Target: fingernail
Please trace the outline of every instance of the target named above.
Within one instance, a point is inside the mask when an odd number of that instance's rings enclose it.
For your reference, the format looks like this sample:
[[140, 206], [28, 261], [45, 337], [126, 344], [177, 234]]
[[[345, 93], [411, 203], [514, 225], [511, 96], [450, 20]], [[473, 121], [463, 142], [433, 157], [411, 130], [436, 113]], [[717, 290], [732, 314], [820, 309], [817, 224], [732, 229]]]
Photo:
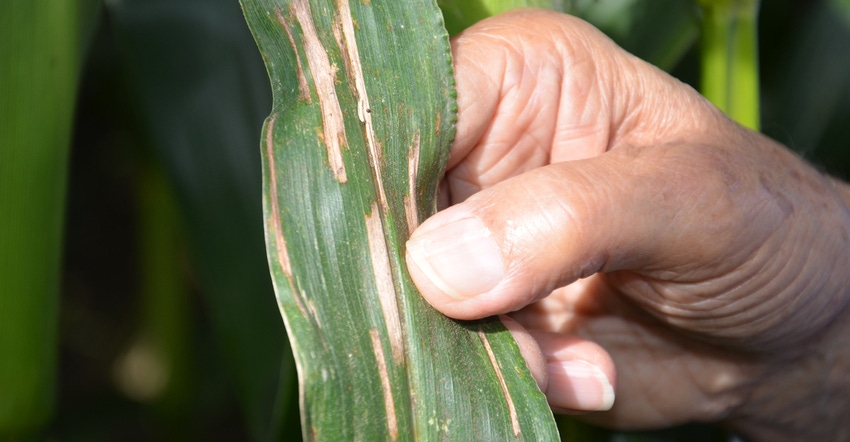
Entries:
[[576, 410], [591, 411], [609, 410], [613, 405], [615, 396], [613, 387], [605, 374], [598, 367], [583, 361], [554, 361], [548, 364], [549, 376], [549, 383], [547, 391], [547, 395], [549, 402], [553, 407]]
[[415, 234], [407, 243], [407, 255], [434, 285], [450, 296], [458, 300], [470, 298], [489, 291], [501, 281], [504, 275], [504, 267], [500, 251], [488, 228], [477, 218], [463, 218], [420, 235]]

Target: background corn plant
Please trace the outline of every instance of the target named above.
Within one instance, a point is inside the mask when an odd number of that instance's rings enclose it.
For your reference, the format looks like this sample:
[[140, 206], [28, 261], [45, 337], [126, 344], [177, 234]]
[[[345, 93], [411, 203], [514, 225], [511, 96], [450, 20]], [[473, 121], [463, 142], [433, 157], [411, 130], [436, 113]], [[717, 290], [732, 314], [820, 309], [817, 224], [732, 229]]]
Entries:
[[[299, 433], [293, 364], [269, 280], [262, 235], [260, 143], [262, 122], [272, 107], [269, 83], [258, 52], [236, 1], [97, 1], [61, 2], [15, 0], [0, 4], [0, 178], [0, 409], [0, 440], [12, 434], [75, 440], [208, 440], [275, 439]], [[799, 1], [775, 0], [761, 4], [760, 29], [761, 129], [838, 176], [850, 177], [850, 84], [850, 6], [846, 0]], [[701, 4], [675, 0], [578, 0], [562, 4], [595, 23], [629, 50], [699, 87]], [[9, 401], [26, 384], [41, 387], [31, 408]], [[22, 214], [42, 203], [52, 208], [44, 223], [21, 222]], [[49, 144], [35, 137], [54, 134], [56, 149], [40, 157], [30, 155]], [[29, 271], [47, 288], [28, 288], [15, 281]], [[27, 328], [41, 334], [37, 344], [15, 345]], [[56, 74], [42, 85], [62, 85], [62, 94], [37, 83], [39, 72]], [[680, 432], [639, 433], [650, 440], [675, 438]], [[457, 29], [480, 17], [461, 13]], [[64, 249], [60, 239], [62, 207], [66, 207]], [[596, 429], [592, 440], [621, 436]], [[687, 435], [713, 437], [712, 430], [698, 428]], [[42, 64], [27, 68], [26, 61], [42, 53]], [[64, 164], [63, 146], [71, 145], [70, 163]], [[10, 368], [9, 361], [28, 362], [29, 368]], [[565, 425], [561, 436], [570, 437], [574, 427]], [[37, 109], [38, 97], [54, 100]], [[64, 33], [50, 41], [48, 31]], [[22, 4], [43, 8], [22, 11]], [[58, 275], [51, 267], [64, 262]]]

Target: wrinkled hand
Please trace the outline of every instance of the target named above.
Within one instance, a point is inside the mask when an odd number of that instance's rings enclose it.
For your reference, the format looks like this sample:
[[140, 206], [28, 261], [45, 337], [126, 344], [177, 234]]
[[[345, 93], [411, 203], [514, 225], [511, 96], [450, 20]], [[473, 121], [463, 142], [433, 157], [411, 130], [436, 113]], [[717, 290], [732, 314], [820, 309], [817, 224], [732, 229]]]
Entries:
[[850, 227], [846, 186], [824, 176], [772, 140], [736, 125], [689, 87], [620, 49], [593, 27], [577, 19], [552, 12], [522, 10], [482, 22], [453, 40], [459, 106], [458, 136], [453, 146], [442, 195], [453, 205], [421, 224], [407, 244], [408, 268], [428, 303], [452, 318], [471, 319], [500, 314], [516, 336], [534, 374], [555, 410], [608, 410], [584, 415], [586, 419], [623, 428], [661, 427], [688, 421], [726, 421], [745, 434], [786, 436], [809, 428], [799, 410], [806, 401], [836, 402], [844, 413], [849, 399], [818, 396], [825, 385], [847, 397], [830, 379], [847, 377], [847, 357], [835, 349], [846, 326], [844, 319], [850, 283]]

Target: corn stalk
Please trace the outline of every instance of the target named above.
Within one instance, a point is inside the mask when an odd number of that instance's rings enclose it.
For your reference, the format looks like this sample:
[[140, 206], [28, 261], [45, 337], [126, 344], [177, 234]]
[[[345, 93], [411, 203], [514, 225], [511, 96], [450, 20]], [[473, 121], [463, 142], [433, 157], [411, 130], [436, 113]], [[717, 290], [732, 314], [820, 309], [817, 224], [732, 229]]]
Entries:
[[704, 15], [703, 20], [702, 71], [701, 92], [718, 107], [741, 124], [755, 130], [759, 129], [760, 119], [757, 38], [757, 24], [759, 5], [759, 0], [699, 0]]
[[263, 128], [264, 204], [268, 258], [281, 311], [287, 326], [299, 373], [303, 436], [310, 440], [551, 440], [558, 437], [552, 414], [511, 337], [497, 319], [468, 322], [452, 321], [425, 304], [411, 282], [403, 260], [405, 240], [420, 221], [435, 211], [435, 195], [454, 132], [456, 105], [448, 38], [435, 0], [242, 0], [242, 7], [268, 68], [275, 104]]

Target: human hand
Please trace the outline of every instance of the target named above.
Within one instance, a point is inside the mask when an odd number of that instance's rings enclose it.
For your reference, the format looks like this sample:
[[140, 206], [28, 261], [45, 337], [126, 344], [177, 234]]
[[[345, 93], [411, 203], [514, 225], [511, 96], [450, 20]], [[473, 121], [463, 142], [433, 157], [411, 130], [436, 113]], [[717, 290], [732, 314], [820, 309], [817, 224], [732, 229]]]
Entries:
[[[779, 144], [735, 124], [686, 85], [628, 54], [588, 24], [566, 15], [525, 9], [482, 22], [453, 40], [459, 107], [458, 133], [447, 169], [442, 196], [452, 205], [420, 225], [407, 244], [409, 273], [430, 305], [451, 317], [467, 320], [510, 312], [505, 322], [517, 338], [531, 369], [555, 410], [607, 410], [584, 416], [591, 421], [623, 428], [661, 427], [689, 421], [727, 421], [739, 432], [758, 437], [793, 437], [814, 429], [803, 405], [814, 400], [842, 411], [848, 408], [848, 351], [835, 343], [848, 334], [845, 310], [850, 282], [850, 217], [847, 186], [823, 176]], [[821, 422], [818, 430], [837, 432]]]

